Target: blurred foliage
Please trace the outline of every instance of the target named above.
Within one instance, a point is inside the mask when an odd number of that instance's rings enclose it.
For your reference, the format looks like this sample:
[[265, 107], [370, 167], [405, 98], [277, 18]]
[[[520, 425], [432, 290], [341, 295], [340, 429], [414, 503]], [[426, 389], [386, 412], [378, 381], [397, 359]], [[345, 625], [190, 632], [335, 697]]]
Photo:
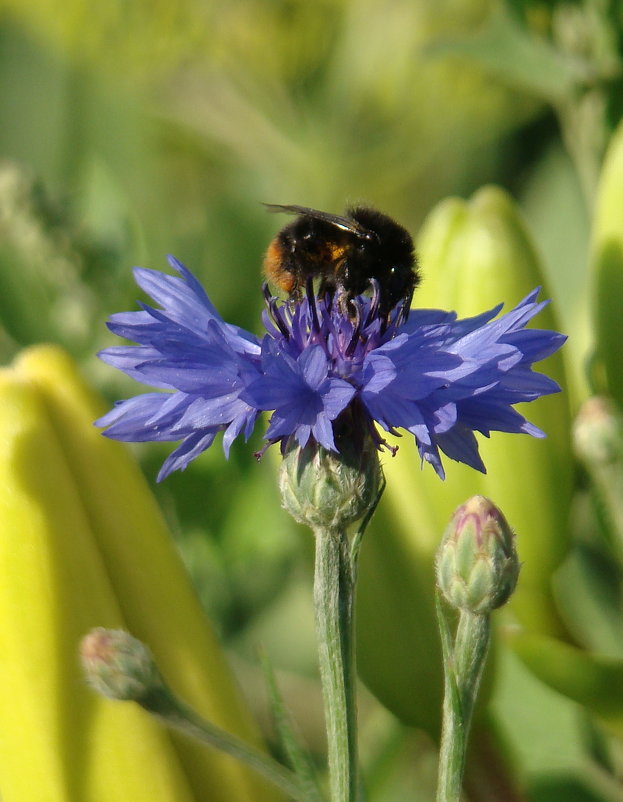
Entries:
[[[263, 212], [260, 202], [297, 203], [338, 212], [349, 202], [364, 200], [392, 214], [415, 233], [436, 203], [447, 196], [469, 197], [485, 184], [498, 184], [516, 200], [536, 248], [529, 264], [539, 262], [561, 329], [571, 336], [563, 354], [569, 378], [559, 428], [593, 389], [586, 367], [601, 314], [592, 308], [588, 242], [606, 229], [593, 222], [605, 149], [623, 112], [623, 10], [618, 0], [326, 0], [311, 4], [292, 0], [112, 0], [107, 3], [0, 0], [0, 241], [0, 354], [6, 362], [21, 348], [41, 340], [63, 344], [109, 401], [136, 393], [138, 388], [94, 359], [94, 352], [113, 341], [103, 323], [111, 313], [136, 307], [132, 264], [165, 269], [164, 255], [171, 251], [200, 277], [224, 319], [260, 331], [262, 251], [282, 221]], [[313, 711], [315, 663], [311, 637], [310, 537], [281, 512], [269, 454], [259, 466], [251, 456], [261, 440], [235, 445], [228, 463], [217, 446], [156, 490], [203, 602], [235, 659], [248, 689], [255, 689], [254, 648], [259, 638], [267, 644], [283, 691], [315, 754], [324, 750]], [[499, 643], [493, 663], [490, 711], [496, 718], [518, 779], [531, 800], [621, 798], [615, 778], [623, 765], [621, 743], [602, 732], [602, 718], [588, 719], [580, 689], [565, 673], [565, 649], [578, 650], [596, 682], [605, 658], [591, 662], [592, 653], [621, 659], [622, 574], [607, 515], [595, 500], [589, 474], [567, 451], [561, 473], [575, 482], [572, 502], [564, 492], [556, 498], [557, 525], [568, 540], [565, 562], [545, 576], [569, 643], [523, 649], [552, 658], [549, 671]], [[421, 625], [432, 608], [431, 544], [413, 536], [412, 516], [433, 541], [457, 501], [454, 492], [480, 492], [476, 477], [465, 475], [442, 484], [423, 473], [406, 444], [388, 469], [391, 485], [363, 549], [360, 650], [364, 677], [403, 723], [367, 694], [362, 701], [362, 735], [371, 800], [402, 800], [419, 784], [422, 799], [433, 798], [434, 744], [405, 722], [435, 731], [439, 648], [435, 628]], [[134, 450], [151, 480], [165, 452], [159, 445], [144, 445]], [[436, 283], [423, 258], [426, 304], [457, 304], [469, 294], [430, 297]], [[533, 543], [551, 536], [539, 527], [539, 505], [524, 497]], [[402, 700], [414, 686], [427, 704], [413, 715], [401, 711]], [[489, 476], [495, 487], [505, 449], [495, 435], [487, 446], [497, 468]], [[609, 205], [608, 236], [621, 231], [620, 210]], [[600, 289], [616, 319], [621, 299]], [[534, 452], [551, 461], [548, 443], [539, 441]], [[474, 753], [484, 754], [484, 719]], [[397, 667], [393, 647], [408, 654], [408, 661]], [[596, 733], [604, 739], [606, 760], [595, 749]], [[379, 630], [364, 624], [373, 611]], [[412, 492], [409, 508], [395, 500]], [[490, 279], [474, 279], [477, 294]]]

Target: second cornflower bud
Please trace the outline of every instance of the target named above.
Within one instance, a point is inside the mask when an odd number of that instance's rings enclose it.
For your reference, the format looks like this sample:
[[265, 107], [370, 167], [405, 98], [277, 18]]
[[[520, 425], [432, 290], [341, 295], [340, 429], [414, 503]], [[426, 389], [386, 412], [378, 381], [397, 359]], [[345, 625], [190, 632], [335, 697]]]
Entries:
[[473, 496], [456, 510], [446, 531], [437, 555], [436, 569], [438, 585], [447, 601], [454, 607], [479, 614], [488, 613], [507, 602], [516, 585], [520, 567], [514, 543], [514, 535], [500, 510], [489, 500], [481, 496]]

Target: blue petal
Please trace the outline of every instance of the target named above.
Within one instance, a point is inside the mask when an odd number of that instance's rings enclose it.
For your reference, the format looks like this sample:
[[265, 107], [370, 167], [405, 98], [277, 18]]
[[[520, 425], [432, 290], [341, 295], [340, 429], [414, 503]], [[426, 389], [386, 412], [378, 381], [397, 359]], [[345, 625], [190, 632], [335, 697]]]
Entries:
[[322, 396], [325, 410], [327, 415], [330, 420], [334, 420], [348, 405], [354, 396], [356, 391], [354, 387], [346, 381], [339, 379], [331, 379], [322, 387]]
[[523, 355], [525, 360], [531, 363], [543, 360], [559, 349], [567, 339], [566, 335], [551, 331], [535, 329], [524, 329], [504, 335], [503, 340], [520, 350]]
[[318, 443], [326, 449], [332, 451], [336, 451], [333, 433], [333, 429], [331, 421], [327, 415], [321, 412], [312, 428], [312, 432], [315, 439]]
[[[135, 380], [141, 383], [145, 383], [145, 376], [138, 368], [153, 358], [158, 358], [159, 354], [154, 349], [147, 346], [119, 346], [107, 348], [98, 353], [98, 357], [104, 362], [122, 371]], [[173, 389], [172, 385], [160, 380], [149, 381], [153, 386], [163, 389]]]
[[483, 473], [486, 473], [486, 469], [479, 454], [477, 441], [472, 431], [467, 428], [460, 426], [456, 426], [448, 432], [441, 435], [436, 439], [440, 448], [448, 457], [456, 461], [461, 462]]
[[201, 288], [196, 292], [197, 283], [190, 285], [182, 278], [172, 276], [154, 270], [142, 268], [135, 268], [134, 273], [136, 282], [154, 301], [167, 310], [172, 319], [186, 327], [192, 324], [204, 324], [210, 319], [222, 320], [218, 314], [205, 293]]
[[177, 360], [161, 359], [145, 362], [137, 366], [137, 373], [143, 377], [142, 381], [156, 386], [163, 383], [186, 393], [194, 393], [205, 392], [211, 397], [217, 395], [230, 393], [239, 382], [236, 367], [232, 364], [218, 364], [218, 360], [207, 359], [207, 363], [200, 363], [180, 358]]
[[303, 351], [298, 361], [303, 378], [309, 387], [313, 389], [318, 389], [327, 376], [328, 368], [327, 358], [323, 349], [319, 346], [313, 346]]
[[206, 432], [197, 432], [189, 436], [167, 457], [160, 470], [157, 477], [157, 481], [159, 482], [166, 478], [169, 474], [175, 470], [184, 470], [192, 460], [212, 445], [218, 430]]
[[148, 393], [123, 401], [117, 402], [113, 408], [105, 415], [98, 419], [95, 424], [100, 427], [109, 427], [102, 433], [110, 438], [128, 442], [157, 441], [166, 441], [179, 439], [179, 436], [172, 435], [169, 431], [161, 429], [148, 422], [157, 414], [170, 396], [165, 393]]

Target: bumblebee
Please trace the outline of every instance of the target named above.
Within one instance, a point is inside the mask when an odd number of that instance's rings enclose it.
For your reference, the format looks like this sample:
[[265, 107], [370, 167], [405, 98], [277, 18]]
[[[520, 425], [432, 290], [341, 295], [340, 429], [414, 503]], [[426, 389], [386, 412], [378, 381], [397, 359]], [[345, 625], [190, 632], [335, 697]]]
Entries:
[[348, 300], [371, 289], [373, 279], [378, 283], [380, 315], [386, 317], [395, 305], [402, 301], [405, 315], [409, 309], [413, 293], [420, 280], [419, 271], [410, 234], [387, 215], [368, 207], [351, 207], [341, 216], [296, 205], [265, 204], [269, 211], [296, 214], [297, 218], [281, 230], [270, 243], [264, 259], [264, 272], [268, 281], [293, 298], [300, 298], [309, 280], [320, 278], [319, 293], [328, 292]]

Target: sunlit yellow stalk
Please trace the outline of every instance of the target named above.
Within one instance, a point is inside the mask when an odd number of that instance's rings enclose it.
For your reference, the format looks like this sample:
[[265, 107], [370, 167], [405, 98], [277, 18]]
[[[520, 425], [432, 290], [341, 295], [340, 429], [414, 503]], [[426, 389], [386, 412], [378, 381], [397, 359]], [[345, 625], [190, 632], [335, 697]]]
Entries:
[[592, 236], [593, 302], [593, 315], [596, 356], [592, 377], [596, 392], [611, 395], [623, 409], [623, 371], [621, 367], [621, 343], [623, 339], [623, 317], [621, 310], [623, 303], [623, 226], [621, 222], [621, 211], [623, 207], [623, 124], [621, 124], [613, 136], [607, 152], [599, 183]]
[[4, 802], [126, 799], [171, 802], [201, 800], [268, 800], [280, 798], [266, 785], [230, 759], [180, 738], [173, 738], [134, 706], [97, 698], [84, 686], [76, 656], [79, 639], [94, 625], [127, 629], [149, 644], [170, 684], [187, 700], [218, 725], [256, 744], [259, 739], [239, 698], [213, 634], [201, 610], [156, 505], [138, 469], [123, 446], [105, 440], [91, 422], [101, 410], [70, 361], [58, 348], [40, 346], [24, 353], [15, 366], [0, 373], [0, 508], [2, 512], [0, 551], [0, 790]]
[[3, 448], [0, 463], [0, 501], [2, 534], [0, 538], [0, 792], [5, 802], [27, 802], [36, 799], [64, 802], [81, 799], [103, 802], [112, 799], [154, 800], [188, 802], [195, 799], [167, 735], [136, 709], [99, 700], [84, 685], [75, 655], [82, 633], [96, 622], [119, 626], [124, 622], [102, 560], [90, 532], [88, 518], [38, 390], [12, 370], [0, 374], [0, 436]]

